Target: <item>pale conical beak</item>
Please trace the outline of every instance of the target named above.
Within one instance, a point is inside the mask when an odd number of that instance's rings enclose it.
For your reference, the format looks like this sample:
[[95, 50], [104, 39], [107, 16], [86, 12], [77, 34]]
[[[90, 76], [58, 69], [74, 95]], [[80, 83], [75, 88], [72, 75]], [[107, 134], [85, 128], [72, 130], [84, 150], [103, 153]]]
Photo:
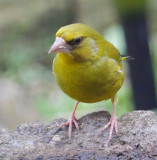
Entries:
[[65, 41], [62, 37], [57, 37], [55, 41], [49, 50], [48, 53], [59, 52], [66, 53], [70, 53], [71, 52], [71, 48]]

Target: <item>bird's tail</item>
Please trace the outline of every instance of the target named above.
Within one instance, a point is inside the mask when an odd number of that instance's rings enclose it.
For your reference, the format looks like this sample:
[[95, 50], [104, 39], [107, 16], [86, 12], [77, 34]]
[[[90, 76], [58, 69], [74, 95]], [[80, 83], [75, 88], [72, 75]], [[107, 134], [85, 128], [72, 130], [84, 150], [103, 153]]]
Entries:
[[134, 58], [130, 56], [127, 56], [121, 55], [121, 59], [122, 61], [125, 60], [133, 60]]

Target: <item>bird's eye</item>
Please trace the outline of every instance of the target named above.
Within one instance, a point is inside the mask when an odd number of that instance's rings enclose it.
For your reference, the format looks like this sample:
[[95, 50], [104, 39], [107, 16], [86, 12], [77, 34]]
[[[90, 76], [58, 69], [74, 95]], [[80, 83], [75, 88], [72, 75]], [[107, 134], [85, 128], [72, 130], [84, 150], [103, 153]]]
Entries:
[[81, 43], [82, 39], [83, 38], [78, 37], [80, 38], [76, 38], [74, 41], [75, 46], [76, 45], [79, 45]]
[[67, 42], [69, 45], [73, 47], [74, 46], [78, 45], [82, 42], [82, 38], [80, 37], [77, 38]]

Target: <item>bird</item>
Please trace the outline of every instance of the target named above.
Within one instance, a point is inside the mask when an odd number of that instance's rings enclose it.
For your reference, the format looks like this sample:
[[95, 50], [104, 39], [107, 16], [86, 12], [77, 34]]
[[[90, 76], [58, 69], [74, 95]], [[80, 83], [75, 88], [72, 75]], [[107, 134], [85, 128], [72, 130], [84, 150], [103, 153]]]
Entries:
[[79, 131], [79, 127], [75, 113], [79, 102], [88, 103], [94, 103], [111, 99], [113, 106], [113, 112], [109, 122], [99, 131], [101, 132], [105, 131], [109, 127], [110, 127], [108, 140], [110, 141], [112, 139], [113, 131], [118, 132], [116, 111], [117, 101], [118, 103], [117, 93], [124, 83], [124, 79], [125, 75], [122, 66], [122, 61], [128, 58], [120, 55], [120, 53], [116, 47], [106, 40], [105, 40], [103, 36], [92, 28], [85, 24], [78, 23], [74, 23], [62, 27], [58, 30], [56, 34], [56, 38], [49, 50], [48, 53], [57, 53], [53, 61], [53, 70], [54, 76], [59, 86], [63, 92], [76, 101], [76, 103], [68, 121], [60, 126], [69, 126], [68, 135], [71, 140], [72, 134], [72, 129], [73, 123]]

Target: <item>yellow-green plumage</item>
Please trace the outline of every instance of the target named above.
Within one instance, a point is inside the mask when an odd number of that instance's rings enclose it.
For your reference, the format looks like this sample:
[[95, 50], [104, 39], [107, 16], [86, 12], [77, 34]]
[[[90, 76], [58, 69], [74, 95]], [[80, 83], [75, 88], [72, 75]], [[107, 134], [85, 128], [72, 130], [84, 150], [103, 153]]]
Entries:
[[87, 26], [83, 24], [74, 24], [63, 27], [57, 32], [56, 37], [61, 37], [67, 42], [68, 42], [78, 37], [82, 37], [83, 40], [79, 46], [73, 48], [71, 53], [57, 53], [53, 63], [53, 67], [54, 75], [58, 84], [63, 91], [68, 95], [74, 99], [81, 102], [91, 103], [109, 99], [113, 97], [121, 87], [123, 83], [124, 79], [124, 73], [122, 69], [121, 63], [121, 59], [120, 55], [118, 51], [112, 44], [107, 41], [98, 33], [94, 30]]

